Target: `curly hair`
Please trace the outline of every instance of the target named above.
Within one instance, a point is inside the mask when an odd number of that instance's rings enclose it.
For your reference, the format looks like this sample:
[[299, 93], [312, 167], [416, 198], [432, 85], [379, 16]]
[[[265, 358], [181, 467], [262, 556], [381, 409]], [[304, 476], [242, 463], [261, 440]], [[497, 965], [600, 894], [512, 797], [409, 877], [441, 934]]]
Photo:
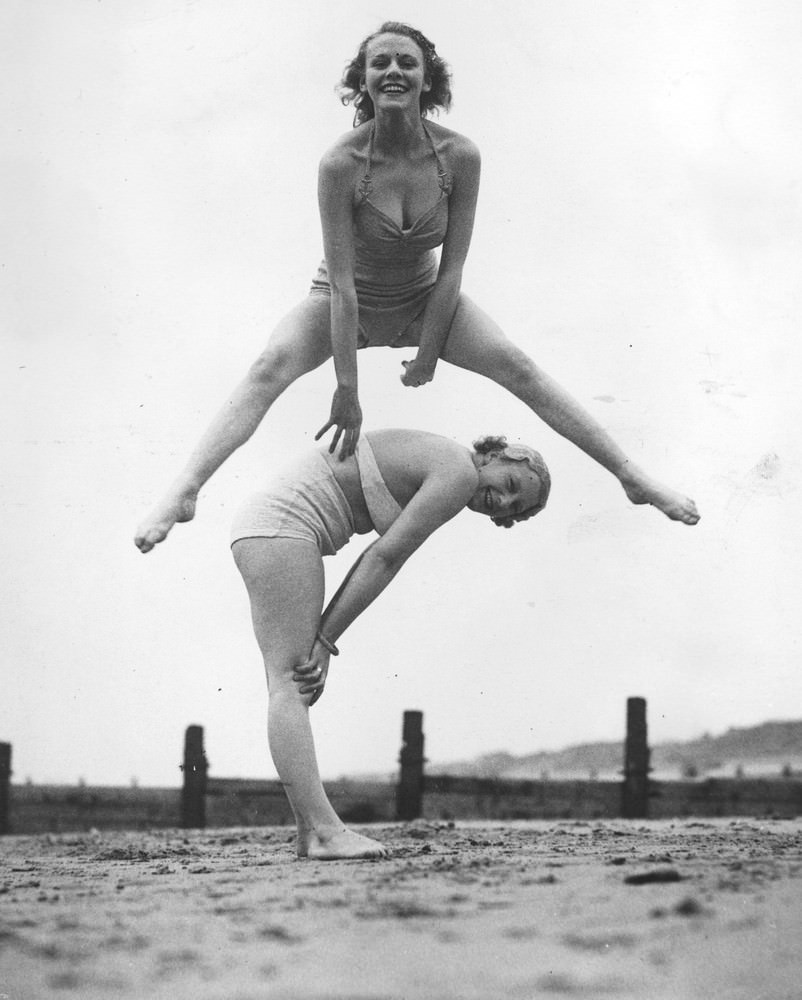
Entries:
[[379, 35], [388, 33], [405, 36], [416, 43], [423, 53], [425, 78], [431, 88], [420, 95], [420, 111], [422, 118], [433, 111], [446, 110], [450, 108], [452, 97], [450, 84], [451, 74], [448, 65], [437, 53], [434, 44], [418, 30], [402, 22], [389, 21], [382, 24], [380, 28], [363, 40], [356, 55], [346, 67], [337, 89], [344, 105], [353, 104], [355, 109], [353, 123], [355, 127], [375, 118], [375, 111], [372, 98], [359, 87], [364, 81], [366, 66], [366, 53], [368, 44]]
[[515, 516], [503, 517], [492, 517], [491, 519], [496, 526], [508, 528], [521, 521], [528, 520], [544, 508], [547, 502], [551, 487], [551, 477], [547, 466], [540, 453], [527, 446], [516, 444], [510, 445], [504, 436], [487, 435], [473, 442], [474, 449], [477, 454], [500, 458], [517, 462], [523, 462], [537, 475], [541, 485], [539, 497], [535, 506]]

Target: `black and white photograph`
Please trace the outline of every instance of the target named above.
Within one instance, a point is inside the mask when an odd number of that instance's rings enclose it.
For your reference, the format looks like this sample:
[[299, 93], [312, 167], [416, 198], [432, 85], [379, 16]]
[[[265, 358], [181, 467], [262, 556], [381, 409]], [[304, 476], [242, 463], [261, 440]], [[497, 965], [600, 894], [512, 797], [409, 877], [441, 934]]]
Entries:
[[651, 1000], [796, 1000], [802, 970], [802, 759], [800, 447], [802, 196], [802, 7], [790, 0], [568, 0], [325, 4], [320, 0], [7, 0], [0, 9], [2, 405], [2, 693], [0, 697], [0, 1000], [537, 1000], [557, 996]]

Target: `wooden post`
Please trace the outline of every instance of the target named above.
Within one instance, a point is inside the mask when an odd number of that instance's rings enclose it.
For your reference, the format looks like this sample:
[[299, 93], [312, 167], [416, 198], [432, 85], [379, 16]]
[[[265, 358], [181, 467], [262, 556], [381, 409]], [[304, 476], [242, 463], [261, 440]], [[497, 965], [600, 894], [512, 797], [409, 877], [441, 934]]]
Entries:
[[183, 784], [181, 804], [181, 825], [184, 829], [205, 827], [205, 804], [208, 764], [203, 745], [203, 727], [191, 724], [186, 730], [184, 747]]
[[12, 746], [7, 743], [0, 743], [0, 835], [10, 833], [10, 820], [9, 816], [10, 796], [11, 760]]
[[649, 776], [649, 763], [650, 753], [647, 740], [646, 700], [639, 697], [629, 697], [627, 701], [627, 720], [624, 767], [624, 777], [622, 789], [622, 815], [626, 818], [648, 818]]
[[412, 820], [420, 817], [422, 812], [424, 751], [424, 737], [422, 727], [423, 714], [419, 711], [404, 711], [403, 718], [402, 745], [399, 759], [401, 766], [399, 782], [397, 788], [396, 815], [398, 820]]

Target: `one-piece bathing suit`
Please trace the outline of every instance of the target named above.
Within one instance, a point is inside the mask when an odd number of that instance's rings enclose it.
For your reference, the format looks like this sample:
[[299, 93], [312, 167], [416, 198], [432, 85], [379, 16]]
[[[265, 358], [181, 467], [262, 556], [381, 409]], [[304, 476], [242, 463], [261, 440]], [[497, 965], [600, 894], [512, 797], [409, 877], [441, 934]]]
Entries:
[[[444, 242], [448, 225], [448, 203], [453, 181], [442, 162], [425, 121], [423, 127], [436, 161], [440, 191], [439, 199], [406, 229], [373, 204], [370, 198], [373, 186], [371, 171], [375, 127], [371, 126], [365, 174], [358, 188], [358, 201], [353, 210], [353, 228], [355, 247], [355, 281], [359, 311], [358, 347], [386, 345], [405, 346], [416, 343], [426, 304], [437, 277], [437, 259], [433, 250]], [[331, 295], [325, 259], [321, 264], [310, 288], [310, 294]]]
[[[244, 502], [235, 515], [230, 538], [231, 544], [243, 538], [260, 537], [282, 537], [309, 540], [317, 546], [322, 555], [332, 555], [346, 544], [355, 532], [353, 513], [343, 492], [321, 450], [315, 449], [278, 473], [268, 486], [252, 495]], [[380, 534], [384, 534], [403, 510], [391, 494], [382, 477], [367, 435], [362, 433], [355, 453], [365, 502], [375, 529]]]

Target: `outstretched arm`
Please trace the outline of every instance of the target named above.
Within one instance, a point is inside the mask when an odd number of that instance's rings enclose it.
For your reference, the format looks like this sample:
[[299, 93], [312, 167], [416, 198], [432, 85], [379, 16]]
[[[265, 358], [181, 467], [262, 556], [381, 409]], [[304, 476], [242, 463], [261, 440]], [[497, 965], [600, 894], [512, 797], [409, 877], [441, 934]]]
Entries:
[[437, 279], [426, 307], [417, 355], [412, 362], [402, 362], [405, 370], [401, 378], [404, 385], [415, 387], [428, 383], [433, 379], [436, 366], [442, 351], [458, 302], [464, 266], [471, 240], [479, 188], [481, 162], [478, 148], [464, 137], [460, 137], [458, 146], [450, 161], [453, 172], [453, 186], [449, 201], [449, 218], [447, 234], [443, 245]]
[[475, 488], [476, 476], [472, 470], [460, 468], [446, 470], [428, 477], [388, 532], [367, 548], [353, 566], [323, 613], [317, 638], [307, 662], [296, 669], [295, 681], [301, 684], [302, 693], [314, 692], [313, 704], [320, 697], [325, 683], [331, 649], [351, 623], [368, 607], [389, 584], [407, 560], [435, 530], [465, 507]]

